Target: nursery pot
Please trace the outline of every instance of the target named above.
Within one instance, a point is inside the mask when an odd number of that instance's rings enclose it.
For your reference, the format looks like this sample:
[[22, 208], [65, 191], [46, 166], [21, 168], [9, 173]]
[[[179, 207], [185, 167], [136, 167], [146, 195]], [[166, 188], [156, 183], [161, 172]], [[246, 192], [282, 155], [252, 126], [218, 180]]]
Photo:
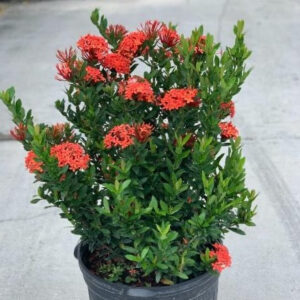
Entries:
[[177, 284], [170, 286], [145, 288], [139, 287], [133, 287], [128, 285], [117, 283], [111, 283], [95, 275], [86, 267], [85, 262], [89, 254], [88, 248], [84, 246], [80, 242], [76, 247], [74, 253], [75, 257], [78, 259], [79, 265], [86, 283], [88, 287], [89, 297], [90, 300], [148, 300], [152, 299], [175, 300], [217, 300], [218, 284], [218, 276], [213, 274], [205, 273], [193, 279]]

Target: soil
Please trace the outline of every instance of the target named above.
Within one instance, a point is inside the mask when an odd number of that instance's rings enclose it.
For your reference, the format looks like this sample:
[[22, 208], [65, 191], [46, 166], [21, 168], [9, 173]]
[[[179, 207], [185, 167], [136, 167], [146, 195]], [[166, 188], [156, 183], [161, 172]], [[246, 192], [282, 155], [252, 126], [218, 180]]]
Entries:
[[[164, 284], [160, 283], [157, 284], [155, 280], [155, 274], [150, 274], [149, 276], [143, 277], [140, 270], [136, 267], [135, 263], [128, 262], [128, 261], [121, 257], [113, 257], [108, 248], [107, 249], [105, 246], [100, 249], [98, 249], [91, 253], [87, 259], [87, 266], [90, 271], [97, 276], [103, 279], [103, 278], [107, 280], [121, 283], [132, 286], [139, 287], [161, 286], [165, 286]], [[113, 276], [113, 270], [118, 268], [123, 271], [118, 276]]]

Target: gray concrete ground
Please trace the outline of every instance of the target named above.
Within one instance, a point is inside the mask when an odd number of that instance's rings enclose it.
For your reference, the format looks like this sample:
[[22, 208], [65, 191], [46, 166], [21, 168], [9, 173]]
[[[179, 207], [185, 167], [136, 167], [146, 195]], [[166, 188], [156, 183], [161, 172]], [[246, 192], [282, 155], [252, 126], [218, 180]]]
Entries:
[[[226, 240], [233, 258], [233, 266], [221, 275], [219, 300], [300, 300], [299, 272], [300, 250], [300, 187], [299, 183], [300, 153], [300, 113], [299, 90], [300, 70], [300, 39], [300, 2], [295, 0], [250, 1], [240, 0], [205, 1], [195, 0], [166, 0], [120, 1], [58, 1], [20, 4], [0, 8], [0, 90], [15, 84], [18, 96], [24, 100], [24, 106], [33, 108], [37, 121], [54, 122], [61, 120], [53, 105], [54, 101], [63, 95], [63, 84], [54, 81], [56, 49], [74, 45], [79, 35], [95, 31], [88, 18], [92, 9], [100, 6], [113, 23], [122, 23], [132, 29], [145, 19], [171, 20], [178, 23], [180, 32], [187, 33], [201, 23], [225, 45], [233, 42], [232, 27], [237, 19], [245, 18], [247, 30], [247, 42], [253, 53], [250, 63], [255, 69], [237, 98], [237, 116], [235, 121], [244, 139], [244, 153], [247, 157], [248, 183], [259, 191], [257, 223], [256, 228], [247, 228], [247, 237], [230, 234]], [[24, 152], [15, 141], [1, 141], [0, 146], [0, 300], [59, 300], [88, 299], [86, 288], [72, 253], [77, 237], [70, 234], [69, 224], [59, 218], [57, 209], [44, 210], [42, 203], [34, 206], [28, 203], [35, 189], [32, 183], [33, 177], [25, 171], [23, 162]], [[0, 103], [0, 135], [5, 138], [11, 126], [8, 114]]]

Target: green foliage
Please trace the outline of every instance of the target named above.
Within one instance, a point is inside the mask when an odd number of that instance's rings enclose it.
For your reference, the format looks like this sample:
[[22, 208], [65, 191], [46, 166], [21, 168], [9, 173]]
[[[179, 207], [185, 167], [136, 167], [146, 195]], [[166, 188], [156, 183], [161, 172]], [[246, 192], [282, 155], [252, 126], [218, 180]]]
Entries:
[[[245, 233], [239, 228], [241, 224], [253, 226], [255, 192], [248, 190], [245, 184], [245, 160], [241, 152], [241, 138], [226, 140], [220, 137], [219, 122], [228, 116], [220, 110], [220, 104], [229, 102], [239, 91], [250, 71], [245, 68], [245, 60], [251, 55], [244, 43], [244, 21], [238, 21], [234, 27], [235, 43], [220, 55], [220, 45], [215, 43], [212, 35], [207, 34], [202, 55], [195, 55], [194, 49], [203, 33], [203, 26], [194, 30], [189, 38], [183, 37], [170, 56], [165, 55], [166, 48], [159, 47], [157, 41], [146, 41], [149, 50], [138, 59], [148, 67], [143, 76], [151, 83], [155, 96], [163, 96], [169, 89], [191, 87], [198, 89], [202, 104], [198, 107], [186, 107], [173, 111], [166, 111], [151, 103], [126, 100], [118, 91], [119, 82], [128, 79], [127, 75], [114, 78], [110, 81], [91, 84], [82, 80], [84, 73], [81, 69], [66, 91], [66, 99], [56, 101], [56, 107], [70, 123], [61, 137], [54, 136], [53, 127], [42, 124], [34, 124], [30, 109], [26, 114], [20, 99], [16, 100], [13, 87], [1, 93], [0, 98], [12, 114], [14, 123], [26, 125], [26, 137], [22, 142], [26, 150], [33, 150], [43, 165], [44, 172], [34, 174], [40, 185], [32, 203], [45, 199], [50, 205], [61, 208], [61, 217], [68, 219], [73, 227], [73, 233], [79, 235], [92, 251], [104, 246], [108, 249], [107, 257], [116, 263], [99, 266], [99, 273], [111, 281], [137, 282], [136, 276], [127, 272], [133, 267], [142, 277], [153, 276], [156, 282], [168, 285], [191, 278], [204, 271], [209, 270], [212, 259], [209, 255], [209, 249], [213, 243], [222, 241], [224, 234], [230, 230], [240, 234]], [[103, 138], [111, 128], [122, 123], [137, 124], [142, 122], [149, 123], [155, 128], [150, 138], [144, 143], [137, 142], [125, 149], [116, 148], [108, 149], [104, 147]], [[89, 169], [73, 172], [67, 167], [59, 167], [56, 158], [50, 155], [51, 147], [65, 141], [72, 141], [80, 144], [91, 157]], [[107, 35], [108, 20], [96, 10], [92, 14], [91, 19], [103, 37], [107, 39], [113, 50], [118, 47], [119, 40]], [[83, 68], [91, 62], [83, 61]], [[167, 122], [167, 126], [163, 127], [163, 122]]]

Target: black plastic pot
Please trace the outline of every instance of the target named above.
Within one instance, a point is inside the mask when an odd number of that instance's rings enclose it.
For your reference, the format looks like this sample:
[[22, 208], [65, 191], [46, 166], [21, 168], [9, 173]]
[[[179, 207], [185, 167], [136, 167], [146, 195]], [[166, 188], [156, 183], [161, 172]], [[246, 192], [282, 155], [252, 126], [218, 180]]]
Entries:
[[88, 288], [90, 300], [148, 300], [152, 299], [175, 300], [217, 300], [218, 286], [218, 276], [206, 273], [198, 277], [185, 282], [166, 287], [138, 288], [116, 283], [111, 283], [102, 279], [95, 275], [85, 266], [84, 262], [88, 254], [88, 250], [79, 243], [76, 247], [74, 253], [75, 257], [78, 259], [79, 265]]

